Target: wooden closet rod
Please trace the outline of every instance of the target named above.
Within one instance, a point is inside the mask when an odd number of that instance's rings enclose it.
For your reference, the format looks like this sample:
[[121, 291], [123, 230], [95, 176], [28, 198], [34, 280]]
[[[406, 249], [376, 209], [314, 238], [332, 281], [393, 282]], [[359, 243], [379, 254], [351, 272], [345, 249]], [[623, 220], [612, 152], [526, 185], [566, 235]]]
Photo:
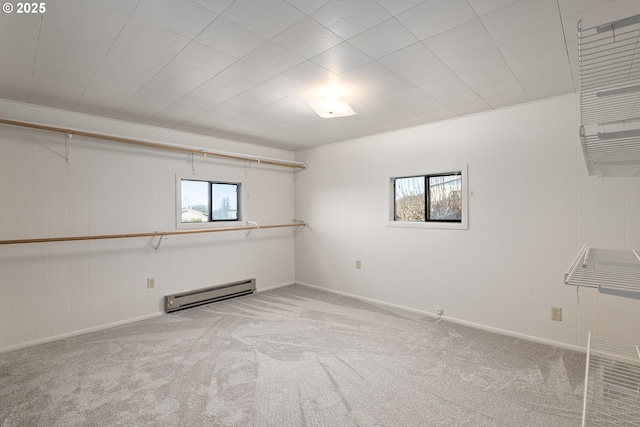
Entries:
[[210, 156], [232, 160], [245, 161], [256, 163], [290, 168], [295, 169], [305, 169], [306, 165], [304, 163], [266, 158], [245, 156], [238, 154], [225, 153], [208, 150], [175, 145], [159, 143], [110, 135], [51, 126], [0, 118], [0, 123], [15, 126], [17, 126], [46, 131], [62, 133], [69, 135], [75, 135], [123, 143], [173, 151]]
[[164, 231], [141, 233], [120, 234], [100, 235], [60, 237], [46, 238], [19, 239], [11, 240], [0, 240], [0, 245], [20, 244], [31, 243], [42, 243], [61, 242], [76, 241], [97, 240], [144, 237], [162, 237], [172, 235], [181, 235], [207, 233], [217, 232], [234, 231], [281, 228], [290, 227], [302, 227], [307, 225], [303, 222], [296, 222], [296, 223], [265, 225], [230, 227], [224, 227], [207, 229], [172, 231]]

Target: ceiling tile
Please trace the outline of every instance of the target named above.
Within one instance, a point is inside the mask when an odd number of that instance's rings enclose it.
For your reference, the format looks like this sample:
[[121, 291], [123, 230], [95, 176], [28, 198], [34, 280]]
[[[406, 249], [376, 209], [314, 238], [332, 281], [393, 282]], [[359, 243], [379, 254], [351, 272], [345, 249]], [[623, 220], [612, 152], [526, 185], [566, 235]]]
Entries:
[[154, 116], [178, 100], [192, 91], [194, 87], [186, 85], [158, 76], [157, 76], [142, 88], [130, 99], [123, 105], [122, 110], [137, 111], [135, 112], [144, 111], [151, 115], [150, 117]]
[[440, 83], [444, 81], [450, 81], [459, 80], [459, 78], [447, 65], [440, 61], [438, 61], [423, 68], [416, 68], [401, 74], [407, 80], [416, 86], [422, 88], [428, 88], [434, 86], [439, 87]]
[[541, 25], [531, 30], [502, 39], [496, 42], [496, 45], [502, 54], [507, 60], [524, 56], [547, 49], [551, 46], [556, 45], [560, 45], [564, 46], [563, 42], [564, 38], [561, 21], [555, 20]]
[[35, 61], [38, 43], [38, 36], [40, 29], [40, 20], [36, 15], [24, 17], [28, 19], [10, 19], [5, 18], [0, 20], [0, 58], [11, 58], [11, 60], [3, 60], [0, 75], [0, 97], [23, 102], [28, 102], [30, 84]]
[[258, 69], [252, 64], [239, 60], [199, 87], [217, 93], [229, 96], [235, 96], [257, 85], [266, 81], [274, 76], [274, 74], [262, 69]]
[[452, 109], [453, 106], [458, 106], [462, 105], [466, 103], [474, 103], [482, 100], [472, 89], [467, 88], [457, 92], [451, 92], [439, 97], [435, 97], [436, 100], [446, 107]]
[[502, 80], [479, 86], [474, 87], [474, 91], [483, 99], [490, 98], [509, 93], [515, 93], [519, 91], [522, 91], [522, 87], [519, 81], [515, 77], [504, 80]]
[[613, 2], [613, 0], [558, 0], [560, 11], [562, 17], [572, 16], [585, 11], [592, 8], [608, 4]]
[[38, 45], [37, 57], [33, 52], [32, 54], [36, 59], [36, 68], [45, 67], [58, 67], [63, 66], [88, 73], [93, 74], [97, 70], [112, 46], [113, 40], [106, 38], [102, 38], [96, 37], [91, 34], [83, 34], [68, 30], [56, 31], [51, 34], [47, 31], [42, 31]]
[[238, 60], [233, 57], [215, 49], [194, 41], [190, 43], [175, 57], [175, 61], [179, 62], [209, 73], [215, 75], [229, 66]]
[[[120, 78], [116, 75], [95, 75], [76, 105], [75, 109], [81, 111], [86, 111], [90, 109], [92, 111], [108, 111], [113, 113], [119, 109], [125, 103], [142, 87], [142, 84], [126, 78]], [[111, 116], [103, 112], [99, 115]]]
[[518, 74], [517, 77], [523, 88], [535, 87], [561, 80], [571, 79], [572, 77], [570, 70], [564, 65], [557, 65], [559, 66], [550, 67]]
[[[49, 36], [61, 29], [79, 34], [91, 35], [93, 37], [112, 39], [116, 38], [129, 19], [131, 14], [135, 10], [137, 2], [86, 1], [76, 0], [57, 4], [53, 7], [48, 7], [46, 13], [42, 15], [42, 30], [46, 30]], [[24, 15], [17, 22], [24, 24], [33, 18], [40, 20], [40, 15], [34, 15], [28, 16]], [[3, 21], [2, 26], [6, 25]]]
[[341, 75], [343, 77], [349, 80], [355, 84], [362, 87], [371, 85], [390, 78], [394, 76], [394, 74], [391, 70], [376, 62], [371, 62]]
[[397, 16], [398, 20], [412, 32], [418, 39], [423, 40], [477, 18], [475, 12], [469, 5], [466, 0], [430, 0], [408, 10]]
[[418, 41], [409, 31], [394, 18], [391, 18], [357, 35], [349, 40], [350, 43], [365, 53], [374, 58], [378, 58], [399, 50], [414, 44]]
[[230, 96], [212, 91], [204, 88], [202, 86], [188, 94], [184, 96], [181, 100], [187, 102], [192, 102], [206, 105], [210, 108], [216, 106], [229, 99], [230, 99]]
[[306, 14], [310, 14], [331, 0], [285, 0], [290, 4], [302, 12]]
[[382, 97], [387, 97], [397, 93], [409, 90], [416, 87], [410, 83], [405, 79], [399, 76], [394, 76], [390, 78], [373, 84], [366, 87], [366, 90], [374, 93]]
[[271, 41], [269, 41], [264, 44], [243, 58], [243, 62], [253, 65], [255, 68], [265, 70], [273, 74], [278, 74], [304, 61], [303, 57]]
[[426, 0], [377, 0], [383, 7], [393, 15], [396, 15], [409, 9], [419, 4], [424, 2]]
[[475, 19], [457, 27], [424, 40], [424, 45], [440, 58], [448, 58], [483, 46], [492, 42], [492, 40], [479, 19]]
[[158, 74], [158, 75], [176, 82], [179, 82], [196, 87], [202, 84], [212, 78], [214, 74], [191, 65], [175, 60], [173, 60], [166, 65]]
[[133, 15], [191, 39], [198, 35], [211, 21], [216, 18], [217, 14], [208, 9], [197, 4], [190, 0], [140, 0]]
[[443, 60], [463, 81], [473, 87], [483, 85], [501, 80], [506, 80], [513, 77], [513, 73], [503, 58], [501, 53], [494, 44], [488, 44], [477, 49], [449, 58]]
[[530, 101], [528, 95], [521, 89], [514, 92], [492, 95], [484, 97], [483, 96], [483, 100], [494, 109], [521, 104], [525, 103]]
[[45, 70], [40, 69], [36, 69], [33, 74], [30, 90], [29, 102], [44, 105], [49, 105], [55, 108], [60, 108], [68, 110], [72, 110], [82, 93], [84, 89], [91, 81], [92, 75], [72, 68], [60, 67], [50, 67]]
[[508, 61], [510, 69], [517, 75], [529, 73], [555, 66], [562, 65], [567, 67], [567, 71], [569, 71], [569, 60], [565, 46], [561, 45], [553, 45], [543, 50], [531, 53], [528, 55], [510, 59]]
[[365, 64], [371, 61], [373, 59], [352, 45], [348, 42], [343, 42], [332, 48], [310, 59], [315, 63], [337, 74], [340, 74]]
[[468, 0], [469, 4], [474, 10], [478, 16], [482, 16], [515, 3], [521, 0]]
[[[270, 117], [271, 112], [278, 115], [286, 114], [288, 118], [301, 117], [305, 120], [315, 120], [317, 117], [316, 113], [306, 104], [289, 98], [283, 98], [277, 101], [276, 101], [270, 105], [268, 110], [264, 109], [265, 117]], [[284, 117], [280, 117], [283, 119], [288, 119]]]
[[414, 70], [426, 68], [432, 64], [440, 62], [439, 58], [421, 43], [416, 43], [383, 57], [377, 60], [389, 69], [400, 74]]
[[501, 81], [507, 81], [515, 77], [512, 71], [505, 62], [501, 62], [488, 67], [472, 69], [473, 70], [466, 70], [462, 73], [458, 73], [458, 76], [468, 85], [473, 88]]
[[441, 108], [443, 109], [431, 111], [427, 113], [419, 115], [427, 122], [433, 122], [445, 120], [453, 118], [458, 116], [458, 114], [454, 112], [447, 108]]
[[209, 25], [205, 30], [201, 32], [195, 40], [203, 44], [223, 52], [236, 58], [241, 58], [264, 43], [267, 39], [241, 25], [234, 22], [228, 19], [223, 16], [219, 16], [216, 20]]
[[262, 90], [272, 94], [280, 98], [285, 97], [302, 90], [306, 89], [304, 86], [287, 78], [280, 75], [278, 75], [256, 86], [256, 89]]
[[219, 14], [223, 12], [227, 7], [236, 0], [192, 0], [193, 2], [198, 4], [214, 12]]
[[344, 39], [350, 38], [392, 17], [385, 9], [376, 2], [368, 0], [334, 0], [327, 3], [312, 13], [311, 17]]
[[189, 43], [189, 39], [138, 18], [132, 17], [127, 23], [111, 48], [102, 65], [110, 69], [119, 68], [124, 64], [136, 70], [140, 74], [145, 74], [151, 77], [161, 69]]
[[429, 96], [421, 90], [416, 88], [401, 92], [398, 92], [386, 98], [388, 100], [400, 106], [410, 112], [416, 114], [422, 114], [443, 108], [443, 105]]
[[280, 97], [266, 91], [261, 90], [253, 88], [235, 97], [235, 99], [249, 103], [260, 107], [266, 105], [270, 104], [280, 99]]
[[532, 30], [537, 27], [549, 22], [559, 19], [558, 12], [557, 0], [522, 0], [513, 4], [483, 16], [480, 18], [491, 37], [496, 41]]
[[476, 101], [467, 101], [462, 103], [458, 105], [449, 106], [448, 108], [460, 116], [474, 114], [490, 110], [491, 106], [484, 101], [480, 99]]
[[304, 17], [304, 14], [283, 0], [236, 0], [233, 4], [226, 9], [223, 13], [225, 17], [267, 38], [271, 38], [278, 34]]
[[317, 82], [324, 81], [335, 76], [335, 74], [309, 60], [307, 60], [282, 73], [282, 76], [305, 86], [313, 86], [317, 85]]
[[292, 51], [308, 59], [341, 43], [343, 39], [309, 17], [305, 17], [281, 33], [272, 40]]
[[531, 100], [538, 100], [548, 98], [554, 96], [558, 96], [562, 94], [567, 94], [573, 92], [573, 83], [572, 79], [565, 79], [544, 84], [544, 85], [526, 88], [525, 90], [527, 94]]
[[420, 86], [420, 89], [433, 98], [436, 99], [444, 97], [450, 93], [457, 93], [463, 91], [468, 90], [469, 86], [458, 77], [452, 74], [450, 77], [438, 80], [435, 79], [431, 80]]
[[[183, 97], [163, 110], [154, 117], [154, 119], [170, 120], [175, 123], [179, 124], [198, 116], [211, 108], [211, 106], [206, 104], [190, 100]], [[149, 124], [153, 124], [150, 121]]]
[[[413, 114], [388, 100], [382, 99], [378, 99], [371, 102], [359, 106], [358, 111], [358, 115], [363, 118], [369, 116], [373, 116], [373, 122], [378, 123], [382, 121], [386, 121], [398, 119], [413, 115]], [[357, 121], [361, 121], [359, 118]]]

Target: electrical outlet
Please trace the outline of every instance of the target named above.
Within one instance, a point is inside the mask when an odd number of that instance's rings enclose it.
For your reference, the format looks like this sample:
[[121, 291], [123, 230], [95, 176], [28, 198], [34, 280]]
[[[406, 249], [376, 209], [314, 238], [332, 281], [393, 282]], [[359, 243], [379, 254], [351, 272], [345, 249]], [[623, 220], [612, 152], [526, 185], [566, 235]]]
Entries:
[[562, 321], [562, 309], [558, 307], [552, 307], [551, 310], [551, 320], [558, 321]]
[[356, 260], [355, 263], [355, 268], [357, 269], [361, 269], [361, 260]]
[[148, 289], [152, 289], [155, 288], [155, 278], [147, 278], [147, 287]]
[[437, 308], [436, 310], [436, 314], [440, 316], [444, 315], [443, 314], [443, 309], [441, 308]]

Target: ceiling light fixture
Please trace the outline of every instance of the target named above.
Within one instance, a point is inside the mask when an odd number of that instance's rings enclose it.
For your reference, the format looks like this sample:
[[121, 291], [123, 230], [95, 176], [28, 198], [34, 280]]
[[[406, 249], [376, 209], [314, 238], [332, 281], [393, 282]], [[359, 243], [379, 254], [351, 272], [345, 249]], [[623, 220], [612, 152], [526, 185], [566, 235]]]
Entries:
[[355, 112], [338, 92], [337, 90], [329, 90], [324, 93], [321, 100], [309, 102], [309, 106], [322, 118], [326, 118], [343, 117], [356, 115]]

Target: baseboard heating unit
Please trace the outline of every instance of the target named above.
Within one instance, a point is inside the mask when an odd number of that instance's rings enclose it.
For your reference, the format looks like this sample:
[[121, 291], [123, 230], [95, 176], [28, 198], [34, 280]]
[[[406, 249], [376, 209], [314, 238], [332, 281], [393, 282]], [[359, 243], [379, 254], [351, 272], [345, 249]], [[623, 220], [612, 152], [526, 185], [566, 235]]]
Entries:
[[256, 280], [253, 278], [245, 280], [188, 291], [165, 296], [165, 312], [170, 312], [231, 298], [254, 293], [256, 290]]

